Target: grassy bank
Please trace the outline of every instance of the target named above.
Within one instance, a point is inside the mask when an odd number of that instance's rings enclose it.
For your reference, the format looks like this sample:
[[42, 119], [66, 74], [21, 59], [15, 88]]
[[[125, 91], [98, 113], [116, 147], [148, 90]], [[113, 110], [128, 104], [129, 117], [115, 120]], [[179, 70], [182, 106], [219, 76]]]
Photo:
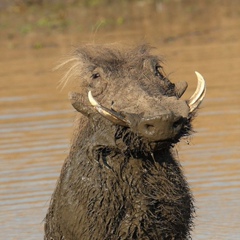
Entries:
[[140, 31], [144, 35], [154, 35], [156, 31], [163, 36], [161, 40], [167, 42], [175, 41], [177, 38], [191, 35], [203, 35], [212, 31], [218, 31], [224, 25], [228, 24], [232, 25], [240, 19], [240, 10], [238, 0], [217, 0], [213, 1], [205, 0], [200, 1], [190, 0], [122, 0], [118, 1], [108, 0], [70, 0], [66, 1], [60, 0], [18, 0], [12, 1], [0, 0], [0, 40], [8, 40], [8, 47], [13, 48], [17, 46], [17, 39], [32, 39], [30, 45], [34, 48], [41, 48], [47, 45], [43, 42], [51, 36], [64, 35], [74, 35], [98, 32], [107, 33], [117, 31]]

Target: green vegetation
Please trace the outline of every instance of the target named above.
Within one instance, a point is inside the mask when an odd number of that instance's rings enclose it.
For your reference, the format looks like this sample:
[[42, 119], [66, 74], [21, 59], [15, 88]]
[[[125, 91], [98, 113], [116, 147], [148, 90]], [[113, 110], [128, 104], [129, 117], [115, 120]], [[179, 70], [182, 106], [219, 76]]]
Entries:
[[20, 27], [20, 31], [22, 34], [26, 34], [30, 33], [33, 29], [33, 26], [30, 24], [25, 24]]
[[[32, 0], [22, 0], [11, 4], [7, 5], [5, 9], [0, 9], [1, 16], [0, 19], [0, 30], [7, 30], [11, 29], [10, 32], [19, 33], [23, 35], [27, 35], [34, 32], [44, 32], [48, 34], [52, 32], [64, 32], [70, 28], [74, 28], [78, 31], [89, 30], [93, 30], [99, 27], [102, 29], [107, 28], [112, 28], [123, 25], [125, 21], [124, 16], [118, 14], [114, 11], [111, 10], [112, 4], [117, 6], [115, 1], [103, 0], [66, 1], [68, 2], [60, 0], [56, 1]], [[93, 13], [90, 19], [88, 13], [89, 8], [96, 12], [96, 15]], [[122, 7], [122, 4], [127, 3], [125, 0], [118, 1]], [[13, 36], [15, 34], [9, 34]], [[101, 15], [101, 10], [103, 10]]]
[[[18, 44], [16, 39], [19, 37], [26, 39], [34, 49], [39, 49], [47, 46], [44, 42], [49, 36], [66, 35], [64, 34], [72, 35], [80, 33], [89, 33], [98, 31], [105, 32], [111, 32], [116, 29], [122, 31], [129, 27], [134, 30], [147, 32], [146, 34], [157, 34], [161, 28], [161, 37], [167, 42], [175, 41], [176, 38], [197, 34], [195, 27], [195, 22], [204, 22], [209, 24], [200, 24], [203, 29], [198, 29], [198, 33], [206, 31], [211, 27], [217, 29], [221, 21], [221, 14], [230, 17], [240, 17], [238, 0], [220, 0], [216, 1], [204, 0], [200, 1], [192, 0], [89, 0], [0, 0], [0, 39], [4, 38], [9, 40], [11, 48]], [[169, 28], [165, 28], [163, 23], [168, 23]]]

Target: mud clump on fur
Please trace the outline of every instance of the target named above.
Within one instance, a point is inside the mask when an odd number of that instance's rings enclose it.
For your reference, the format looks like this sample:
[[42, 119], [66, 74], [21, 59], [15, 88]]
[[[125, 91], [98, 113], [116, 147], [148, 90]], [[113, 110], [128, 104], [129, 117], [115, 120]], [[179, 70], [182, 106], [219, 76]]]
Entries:
[[[70, 66], [62, 82], [62, 86], [74, 84], [75, 91], [70, 93], [69, 98], [74, 108], [79, 112], [76, 121], [72, 143], [69, 155], [65, 161], [45, 219], [45, 240], [56, 239], [71, 240], [75, 239], [86, 240], [125, 240], [129, 239], [153, 240], [188, 239], [193, 225], [194, 208], [192, 195], [179, 163], [175, 158], [172, 150], [175, 144], [183, 137], [188, 136], [191, 132], [191, 122], [197, 108], [193, 112], [189, 110], [188, 102], [180, 99], [188, 85], [184, 82], [174, 84], [167, 77], [162, 68], [162, 59], [150, 53], [151, 47], [144, 45], [129, 49], [121, 49], [111, 46], [86, 45], [75, 50], [71, 58], [60, 66]], [[96, 103], [90, 103], [88, 97], [91, 93]]]

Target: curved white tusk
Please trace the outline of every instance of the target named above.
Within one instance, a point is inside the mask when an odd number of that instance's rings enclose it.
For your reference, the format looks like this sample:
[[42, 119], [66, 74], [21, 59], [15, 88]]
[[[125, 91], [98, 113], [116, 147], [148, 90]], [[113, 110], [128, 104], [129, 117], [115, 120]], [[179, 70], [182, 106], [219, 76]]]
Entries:
[[188, 104], [190, 108], [190, 112], [192, 112], [198, 108], [203, 100], [204, 97], [206, 92], [206, 84], [204, 79], [202, 75], [199, 73], [195, 71], [195, 73], [197, 76], [198, 80], [198, 84], [196, 90], [189, 100], [188, 99]]
[[91, 91], [88, 92], [88, 97], [89, 101], [94, 108], [104, 117], [110, 121], [117, 124], [124, 126], [128, 126], [129, 125], [127, 121], [127, 120], [123, 119], [125, 118], [118, 113], [114, 111], [100, 105], [93, 97]]
[[101, 107], [101, 106], [93, 97], [91, 91], [89, 91], [88, 94], [88, 98], [92, 106], [97, 107]]

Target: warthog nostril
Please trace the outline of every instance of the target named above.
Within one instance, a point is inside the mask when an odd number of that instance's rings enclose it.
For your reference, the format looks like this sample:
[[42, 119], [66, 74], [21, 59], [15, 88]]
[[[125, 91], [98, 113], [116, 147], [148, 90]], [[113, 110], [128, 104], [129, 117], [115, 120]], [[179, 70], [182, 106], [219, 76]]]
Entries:
[[173, 123], [173, 128], [176, 128], [183, 123], [183, 118], [179, 118], [178, 120]]
[[155, 130], [155, 126], [152, 124], [145, 124], [145, 126], [146, 130], [150, 133], [154, 133]]

